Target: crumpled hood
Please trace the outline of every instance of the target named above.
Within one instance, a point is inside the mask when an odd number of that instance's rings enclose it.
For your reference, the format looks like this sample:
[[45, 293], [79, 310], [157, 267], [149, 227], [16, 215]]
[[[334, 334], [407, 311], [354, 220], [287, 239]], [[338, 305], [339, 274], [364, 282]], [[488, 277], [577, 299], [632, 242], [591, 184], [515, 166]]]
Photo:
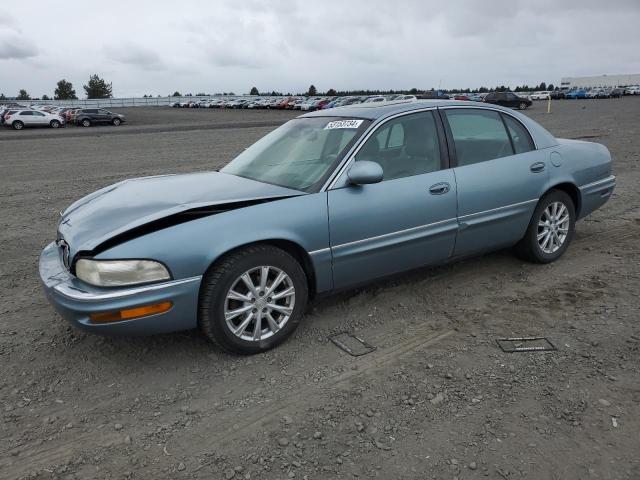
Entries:
[[212, 206], [232, 203], [236, 205], [248, 202], [301, 195], [305, 192], [285, 188], [219, 172], [205, 172], [189, 174], [143, 177], [120, 182], [97, 191], [75, 202], [64, 211], [58, 227], [58, 234], [69, 244], [71, 259], [78, 251], [90, 251], [111, 238], [136, 228], [185, 211]]

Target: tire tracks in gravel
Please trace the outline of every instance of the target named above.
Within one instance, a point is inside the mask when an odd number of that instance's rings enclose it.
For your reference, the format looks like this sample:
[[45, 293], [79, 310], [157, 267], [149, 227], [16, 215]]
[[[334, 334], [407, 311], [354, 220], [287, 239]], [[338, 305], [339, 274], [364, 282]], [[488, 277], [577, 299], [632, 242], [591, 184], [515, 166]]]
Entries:
[[[317, 383], [294, 384], [293, 389], [273, 390], [278, 394], [268, 398], [270, 404], [255, 403], [253, 411], [239, 415], [235, 408], [229, 408], [218, 414], [209, 414], [187, 431], [176, 432], [168, 441], [173, 452], [187, 452], [193, 456], [219, 449], [220, 444], [235, 441], [277, 421], [285, 412], [299, 414], [301, 409], [326, 401], [326, 397], [338, 389], [344, 388], [357, 379], [385, 369], [412, 354], [444, 341], [455, 334], [455, 330], [447, 328], [435, 329], [430, 324], [418, 325], [409, 329], [400, 325], [379, 324], [367, 337], [367, 341], [378, 346], [377, 350], [366, 356], [357, 358], [332, 353], [333, 346], [320, 347], [321, 355], [315, 363], [315, 369], [343, 370], [326, 377]], [[122, 433], [100, 431], [98, 440], [95, 430], [90, 432], [73, 432], [73, 438], [16, 448], [10, 451], [8, 457], [0, 458], [0, 469], [12, 478], [17, 478], [35, 470], [61, 463], [80, 452], [106, 449], [122, 441]], [[570, 274], [555, 277], [559, 286], [570, 276], [582, 277], [587, 273], [610, 265], [610, 256], [603, 251], [589, 254], [587, 258], [579, 250], [591, 245], [594, 238], [619, 248], [640, 235], [640, 225], [635, 219], [613, 217], [606, 221], [590, 222], [582, 228], [564, 260], [564, 269], [578, 267]], [[496, 262], [487, 257], [464, 262], [475, 262], [471, 270], [463, 264], [453, 265], [422, 278], [416, 288], [445, 280], [447, 284], [455, 284], [457, 288], [467, 288], [475, 285], [489, 274], [494, 274], [503, 268], [502, 261]], [[550, 285], [533, 281], [537, 277], [546, 275], [545, 271], [549, 266], [531, 270], [531, 278], [524, 284], [505, 284], [505, 289], [486, 296], [480, 293], [464, 300], [466, 309], [482, 306], [491, 309], [494, 301], [504, 301], [517, 295], [525, 285], [530, 296]], [[249, 392], [253, 386], [238, 379], [235, 400]], [[92, 411], [108, 410], [111, 402], [105, 401], [95, 405]], [[454, 318], [462, 311], [456, 305], [450, 305]], [[204, 391], [200, 396], [205, 404], [212, 398]], [[388, 294], [402, 286], [382, 287]], [[625, 213], [636, 217], [637, 209], [625, 209]], [[61, 413], [63, 406], [48, 413]], [[194, 438], [198, 448], [194, 452]], [[294, 377], [298, 372], [287, 374]], [[349, 368], [356, 365], [356, 370]]]

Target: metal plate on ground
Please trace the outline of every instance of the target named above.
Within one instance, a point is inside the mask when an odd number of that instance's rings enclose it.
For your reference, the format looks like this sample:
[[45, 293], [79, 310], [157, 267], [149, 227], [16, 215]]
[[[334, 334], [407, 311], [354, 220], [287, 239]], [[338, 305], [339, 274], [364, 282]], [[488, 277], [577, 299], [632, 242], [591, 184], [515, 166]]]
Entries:
[[365, 341], [349, 332], [344, 332], [328, 337], [335, 345], [349, 354], [356, 357], [364, 355], [374, 351], [376, 347], [369, 344]]
[[496, 339], [498, 345], [503, 351], [508, 353], [521, 352], [550, 351], [554, 351], [558, 349], [545, 337], [513, 337], [509, 338]]

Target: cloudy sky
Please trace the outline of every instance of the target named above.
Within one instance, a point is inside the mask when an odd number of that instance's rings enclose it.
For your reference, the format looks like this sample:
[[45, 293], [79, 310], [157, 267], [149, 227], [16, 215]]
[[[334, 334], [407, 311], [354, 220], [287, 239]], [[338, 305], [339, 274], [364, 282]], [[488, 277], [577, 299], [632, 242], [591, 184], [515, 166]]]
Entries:
[[52, 95], [57, 81], [63, 77], [72, 82], [79, 97], [84, 98], [82, 86], [93, 72], [113, 83], [114, 96], [158, 94], [232, 91], [245, 94], [254, 84], [262, 91], [305, 91], [312, 82], [319, 90], [369, 88], [445, 88], [532, 84], [544, 81], [558, 84], [561, 76], [640, 73], [640, 0], [542, 0], [440, 1], [415, 0], [265, 1], [131, 0], [89, 1], [5, 0], [0, 3], [0, 93], [13, 96], [23, 87], [33, 96]]

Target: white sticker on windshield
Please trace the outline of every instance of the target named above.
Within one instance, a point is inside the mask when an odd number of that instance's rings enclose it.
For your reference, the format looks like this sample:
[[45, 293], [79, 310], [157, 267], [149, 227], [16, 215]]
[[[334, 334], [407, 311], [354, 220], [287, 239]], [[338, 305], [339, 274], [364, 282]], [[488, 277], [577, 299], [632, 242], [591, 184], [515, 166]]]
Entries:
[[330, 122], [326, 125], [324, 129], [357, 129], [363, 122], [363, 120], [342, 120], [338, 121], [334, 121]]

